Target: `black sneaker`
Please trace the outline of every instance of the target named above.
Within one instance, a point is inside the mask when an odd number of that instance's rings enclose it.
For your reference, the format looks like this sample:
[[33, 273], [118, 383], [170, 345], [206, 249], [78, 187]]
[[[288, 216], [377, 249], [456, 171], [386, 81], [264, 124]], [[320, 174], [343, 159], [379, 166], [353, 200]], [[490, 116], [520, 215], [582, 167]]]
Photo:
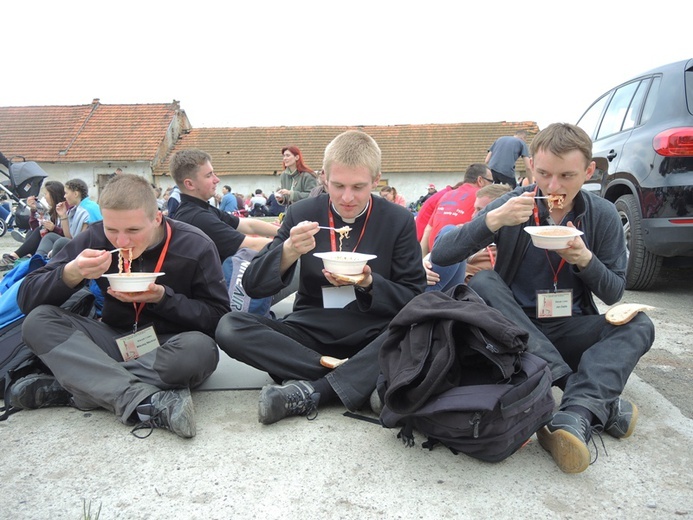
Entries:
[[14, 257], [8, 253], [4, 253], [0, 259], [0, 270], [9, 270], [13, 268], [15, 263], [18, 259]]
[[628, 437], [633, 433], [638, 417], [638, 407], [626, 399], [619, 398], [611, 403], [609, 417], [604, 427], [604, 431], [613, 437], [619, 439]]
[[550, 452], [554, 460], [561, 470], [567, 473], [578, 473], [584, 471], [590, 465], [590, 455], [587, 444], [591, 437], [591, 426], [585, 418], [575, 413], [566, 411], [559, 411], [553, 415], [551, 421], [536, 433], [540, 444], [544, 449]]
[[[145, 403], [138, 405], [136, 411], [141, 420], [130, 432], [138, 438], [145, 438], [149, 436], [154, 428], [162, 428], [167, 429], [184, 438], [193, 438], [196, 433], [196, 424], [194, 414], [194, 408], [190, 390], [186, 388], [156, 392]], [[139, 435], [135, 432], [144, 429], [149, 429], [147, 435]]]
[[288, 381], [281, 385], [267, 385], [262, 388], [259, 399], [258, 419], [261, 424], [271, 424], [290, 416], [307, 416], [310, 421], [317, 416], [317, 408], [320, 396], [308, 381]]
[[66, 406], [71, 404], [71, 396], [58, 382], [54, 376], [46, 374], [31, 374], [18, 379], [8, 390], [8, 395], [6, 395], [6, 401], [13, 407], [19, 409], [35, 409], [53, 406]]

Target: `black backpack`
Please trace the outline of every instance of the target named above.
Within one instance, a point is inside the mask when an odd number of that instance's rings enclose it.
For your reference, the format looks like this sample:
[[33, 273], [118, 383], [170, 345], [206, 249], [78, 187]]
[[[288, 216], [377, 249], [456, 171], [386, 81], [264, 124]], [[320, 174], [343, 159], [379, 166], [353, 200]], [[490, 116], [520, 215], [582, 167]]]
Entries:
[[[8, 389], [17, 380], [31, 373], [51, 373], [45, 365], [25, 344], [22, 339], [22, 327], [25, 316], [0, 329], [0, 396], [3, 400]], [[95, 317], [94, 306], [95, 297], [88, 288], [84, 287], [72, 295], [61, 307], [83, 316]], [[20, 410], [10, 407], [9, 403], [5, 403], [0, 409], [0, 421], [6, 420], [8, 416]]]
[[545, 361], [526, 351], [528, 334], [491, 307], [466, 285], [459, 285], [445, 292], [435, 291], [421, 294], [409, 302], [392, 321], [379, 355], [381, 374], [377, 389], [384, 404], [379, 420], [387, 428], [402, 427], [399, 436], [409, 447], [414, 445], [413, 429], [429, 438], [422, 446], [430, 449], [440, 442], [456, 454], [461, 452], [478, 459], [491, 462], [501, 461], [516, 451], [540, 428], [550, 420], [554, 408], [551, 373]]
[[267, 206], [260, 203], [254, 203], [254, 204], [253, 208], [249, 211], [249, 216], [259, 217], [268, 216], [269, 212], [269, 210]]

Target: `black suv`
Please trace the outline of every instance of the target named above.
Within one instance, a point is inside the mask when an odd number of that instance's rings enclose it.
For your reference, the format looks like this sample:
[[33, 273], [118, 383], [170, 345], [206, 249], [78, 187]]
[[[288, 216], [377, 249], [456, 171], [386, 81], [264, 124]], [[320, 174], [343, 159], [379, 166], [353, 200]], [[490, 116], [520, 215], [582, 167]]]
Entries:
[[670, 64], [645, 73], [614, 88], [596, 100], [577, 122], [593, 139], [593, 152], [598, 168], [590, 182], [585, 184], [585, 189], [594, 190], [614, 203], [623, 223], [628, 251], [627, 289], [642, 290], [652, 286], [663, 263], [670, 265], [687, 265], [693, 263], [693, 59]]

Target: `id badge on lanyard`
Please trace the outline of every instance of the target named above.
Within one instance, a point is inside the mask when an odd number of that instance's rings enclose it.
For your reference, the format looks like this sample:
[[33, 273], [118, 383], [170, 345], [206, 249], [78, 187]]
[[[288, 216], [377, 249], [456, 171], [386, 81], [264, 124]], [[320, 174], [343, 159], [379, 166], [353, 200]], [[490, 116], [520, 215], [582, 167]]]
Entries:
[[[572, 311], [573, 293], [572, 289], [558, 289], [558, 275], [566, 263], [566, 259], [562, 258], [557, 269], [554, 269], [548, 251], [545, 250], [547, 261], [553, 274], [553, 290], [536, 290], [536, 318], [547, 318], [568, 317], [572, 316]], [[539, 224], [538, 210], [535, 203], [534, 212], [534, 217], [537, 227]]]
[[[138, 324], [140, 315], [146, 304], [142, 303], [133, 303], [135, 313], [135, 317], [132, 334], [130, 333], [115, 339], [124, 361], [135, 359], [146, 353], [159, 347], [160, 345], [153, 325], [147, 326], [138, 330]], [[155, 268], [153, 272], [160, 272], [167, 253], [172, 233], [170, 223], [166, 222], [166, 239]]]

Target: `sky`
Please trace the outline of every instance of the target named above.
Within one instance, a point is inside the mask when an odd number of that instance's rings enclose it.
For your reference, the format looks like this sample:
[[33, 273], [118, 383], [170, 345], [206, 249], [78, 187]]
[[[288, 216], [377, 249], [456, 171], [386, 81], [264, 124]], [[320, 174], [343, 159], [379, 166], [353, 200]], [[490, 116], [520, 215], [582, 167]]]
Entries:
[[570, 2], [543, 1], [371, 0], [273, 1], [175, 0], [31, 1], [15, 1], [3, 3], [0, 54], [5, 74], [0, 86], [0, 106], [85, 105], [98, 97], [103, 104], [167, 103], [177, 99], [194, 127], [300, 126], [311, 125], [378, 125], [516, 121], [535, 121], [541, 129], [553, 122], [575, 122], [595, 99], [615, 85], [662, 64], [693, 58], [693, 40], [690, 35], [692, 3], [676, 0], [663, 3], [610, 0]]

